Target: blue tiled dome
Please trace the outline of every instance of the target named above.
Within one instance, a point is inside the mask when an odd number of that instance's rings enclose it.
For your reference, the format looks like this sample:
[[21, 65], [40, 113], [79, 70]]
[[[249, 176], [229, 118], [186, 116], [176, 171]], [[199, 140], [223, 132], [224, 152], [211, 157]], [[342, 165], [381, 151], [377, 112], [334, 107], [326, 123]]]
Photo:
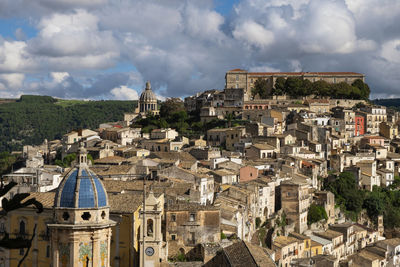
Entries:
[[103, 186], [99, 178], [91, 171], [85, 167], [73, 168], [66, 176], [65, 176], [58, 189], [57, 194], [55, 200], [55, 207], [62, 208], [76, 208], [80, 209], [87, 208], [99, 208], [107, 206], [107, 198], [106, 191]]

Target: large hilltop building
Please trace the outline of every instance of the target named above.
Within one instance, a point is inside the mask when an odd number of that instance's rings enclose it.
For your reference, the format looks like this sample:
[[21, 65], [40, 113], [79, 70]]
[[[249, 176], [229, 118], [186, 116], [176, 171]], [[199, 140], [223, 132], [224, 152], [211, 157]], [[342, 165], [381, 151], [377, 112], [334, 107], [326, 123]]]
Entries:
[[139, 98], [138, 105], [134, 112], [135, 113], [125, 113], [124, 116], [124, 121], [126, 126], [128, 126], [132, 123], [135, 118], [140, 117], [144, 117], [148, 114], [158, 115], [159, 111], [157, 102], [157, 98], [154, 92], [152, 91], [150, 81], [148, 81], [147, 80], [145, 89], [141, 94]]
[[274, 87], [276, 79], [280, 77], [286, 78], [291, 77], [297, 77], [303, 79], [307, 79], [314, 82], [321, 80], [332, 83], [346, 82], [350, 84], [358, 79], [365, 80], [365, 75], [363, 74], [352, 72], [249, 72], [246, 70], [238, 69], [234, 69], [227, 72], [225, 76], [225, 88], [244, 88], [244, 93], [247, 97], [251, 95], [251, 90], [253, 87], [256, 80], [260, 78], [262, 79], [266, 79], [271, 90]]
[[146, 83], [146, 87], [145, 89], [140, 96], [139, 101], [139, 106], [138, 104], [140, 114], [152, 113], [154, 115], [158, 115], [159, 112], [157, 106], [157, 98], [153, 91], [152, 91], [150, 82], [148, 80]]

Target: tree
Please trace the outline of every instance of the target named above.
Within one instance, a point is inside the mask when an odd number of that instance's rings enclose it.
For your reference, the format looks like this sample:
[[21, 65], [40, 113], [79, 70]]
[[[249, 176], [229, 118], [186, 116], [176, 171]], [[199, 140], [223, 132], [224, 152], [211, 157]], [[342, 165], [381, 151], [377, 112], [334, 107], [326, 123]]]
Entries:
[[307, 220], [307, 224], [310, 225], [313, 223], [318, 222], [323, 219], [327, 220], [328, 218], [326, 211], [323, 207], [315, 204], [311, 204], [308, 213]]
[[254, 89], [253, 87], [252, 92], [253, 97], [258, 94], [261, 97], [259, 98], [265, 99], [271, 94], [267, 80], [259, 78], [255, 81], [254, 85]]
[[379, 188], [374, 188], [374, 190], [368, 194], [366, 198], [363, 203], [363, 208], [365, 208], [369, 217], [374, 220], [376, 220], [379, 215], [382, 215], [385, 208], [386, 199], [386, 195], [382, 192], [381, 192]]
[[309, 80], [307, 79], [303, 79], [305, 80], [302, 80], [301, 88], [302, 86], [302, 88], [300, 92], [298, 92], [302, 95], [300, 96], [305, 96], [313, 94], [312, 93], [312, 87], [313, 83]]
[[361, 99], [368, 100], [369, 98], [370, 93], [370, 89], [368, 85], [369, 84], [364, 83], [361, 79], [356, 79], [352, 84], [352, 86], [357, 87], [360, 91], [360, 93]]
[[354, 177], [353, 173], [347, 172], [343, 172], [333, 181], [327, 182], [326, 188], [334, 194], [338, 204], [344, 208], [349, 211], [355, 212], [357, 215], [361, 211], [364, 199], [364, 191], [358, 190], [358, 186]]
[[312, 86], [311, 90], [313, 94], [320, 96], [326, 96], [330, 95], [331, 86], [328, 82], [319, 80], [313, 83]]
[[168, 98], [167, 100], [161, 103], [160, 108], [160, 116], [164, 118], [170, 118], [173, 114], [178, 112], [185, 111], [184, 102], [179, 98]]
[[16, 157], [8, 152], [5, 151], [0, 153], [0, 175], [7, 173], [10, 171], [13, 165], [16, 161], [17, 160]]
[[[71, 153], [64, 157], [65, 158], [61, 161], [62, 160], [56, 160], [55, 163], [57, 165], [66, 168], [66, 167], [70, 167], [73, 161], [74, 162], [76, 159], [76, 153]], [[93, 158], [90, 159], [93, 161]]]
[[285, 85], [286, 91], [289, 95], [294, 96], [304, 95], [302, 84], [303, 83], [301, 79], [296, 77], [290, 77], [286, 79]]
[[227, 113], [225, 117], [226, 122], [227, 120], [228, 127], [231, 127], [232, 126], [232, 122], [234, 118], [234, 115], [231, 113]]
[[275, 82], [275, 85], [272, 91], [272, 94], [275, 95], [283, 95], [287, 92], [286, 91], [285, 85], [286, 79], [282, 77], [278, 77]]

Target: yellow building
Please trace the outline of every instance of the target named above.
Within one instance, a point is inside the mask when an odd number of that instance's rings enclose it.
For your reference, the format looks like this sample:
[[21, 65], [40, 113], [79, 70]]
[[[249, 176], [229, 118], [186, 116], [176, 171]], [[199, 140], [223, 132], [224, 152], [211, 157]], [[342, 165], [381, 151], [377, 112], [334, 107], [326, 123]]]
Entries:
[[320, 81], [320, 80], [335, 84], [336, 83], [345, 82], [351, 85], [355, 80], [360, 79], [364, 82], [365, 75], [359, 73], [349, 72], [249, 72], [245, 70], [239, 69], [234, 69], [227, 72], [225, 76], [225, 88], [244, 88], [245, 100], [251, 95], [251, 90], [254, 86], [257, 79], [261, 79], [266, 80], [268, 85], [268, 89], [271, 90], [275, 85], [276, 79], [280, 77], [286, 79], [289, 77], [294, 77], [313, 82]]
[[318, 255], [322, 254], [323, 248], [322, 244], [319, 243], [315, 241], [311, 240], [311, 255], [312, 257]]
[[[32, 207], [18, 209], [11, 212], [5, 217], [0, 220], [2, 227], [9, 232], [11, 238], [18, 236], [25, 239], [31, 239], [36, 224], [36, 233], [33, 238], [31, 248], [22, 266], [139, 266], [141, 255], [139, 245], [141, 220], [140, 216], [143, 200], [142, 192], [121, 192], [117, 194], [110, 193], [108, 194], [102, 183], [85, 165], [87, 161], [85, 150], [81, 148], [78, 167], [71, 170], [61, 183], [58, 192], [32, 193], [29, 198], [34, 198], [43, 204], [44, 211], [38, 214]], [[146, 205], [157, 202], [158, 216], [155, 220], [152, 230], [157, 233], [157, 241], [159, 246], [151, 256], [155, 266], [159, 266], [160, 262], [166, 259], [166, 246], [165, 239], [161, 232], [161, 217], [164, 213], [164, 194], [150, 195], [146, 198]], [[27, 250], [6, 250], [0, 251], [0, 262], [7, 266], [17, 266], [19, 261], [24, 255]], [[150, 246], [147, 241], [155, 243], [151, 235], [148, 239], [146, 231], [146, 248]], [[146, 221], [155, 213], [147, 208], [150, 215], [146, 215]], [[115, 193], [112, 189], [112, 181], [108, 181], [107, 186]]]
[[289, 234], [290, 236], [295, 238], [298, 240], [299, 240], [298, 248], [298, 252], [299, 258], [307, 258], [311, 257], [311, 241], [312, 241], [310, 237], [294, 232], [293, 232]]

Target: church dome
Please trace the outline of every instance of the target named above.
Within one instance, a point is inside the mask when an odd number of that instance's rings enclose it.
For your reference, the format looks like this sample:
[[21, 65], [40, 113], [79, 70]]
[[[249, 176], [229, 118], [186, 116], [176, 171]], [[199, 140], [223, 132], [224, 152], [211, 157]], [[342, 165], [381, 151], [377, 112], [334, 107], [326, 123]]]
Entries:
[[157, 98], [153, 91], [151, 89], [151, 85], [149, 81], [146, 82], [146, 87], [145, 89], [140, 96], [139, 100], [142, 102], [156, 102], [157, 100]]
[[84, 148], [81, 147], [79, 157], [79, 165], [71, 170], [63, 179], [58, 188], [54, 205], [57, 208], [69, 208], [82, 209], [108, 207], [107, 198], [107, 193], [102, 183], [95, 173], [90, 170], [87, 165], [87, 159]]

